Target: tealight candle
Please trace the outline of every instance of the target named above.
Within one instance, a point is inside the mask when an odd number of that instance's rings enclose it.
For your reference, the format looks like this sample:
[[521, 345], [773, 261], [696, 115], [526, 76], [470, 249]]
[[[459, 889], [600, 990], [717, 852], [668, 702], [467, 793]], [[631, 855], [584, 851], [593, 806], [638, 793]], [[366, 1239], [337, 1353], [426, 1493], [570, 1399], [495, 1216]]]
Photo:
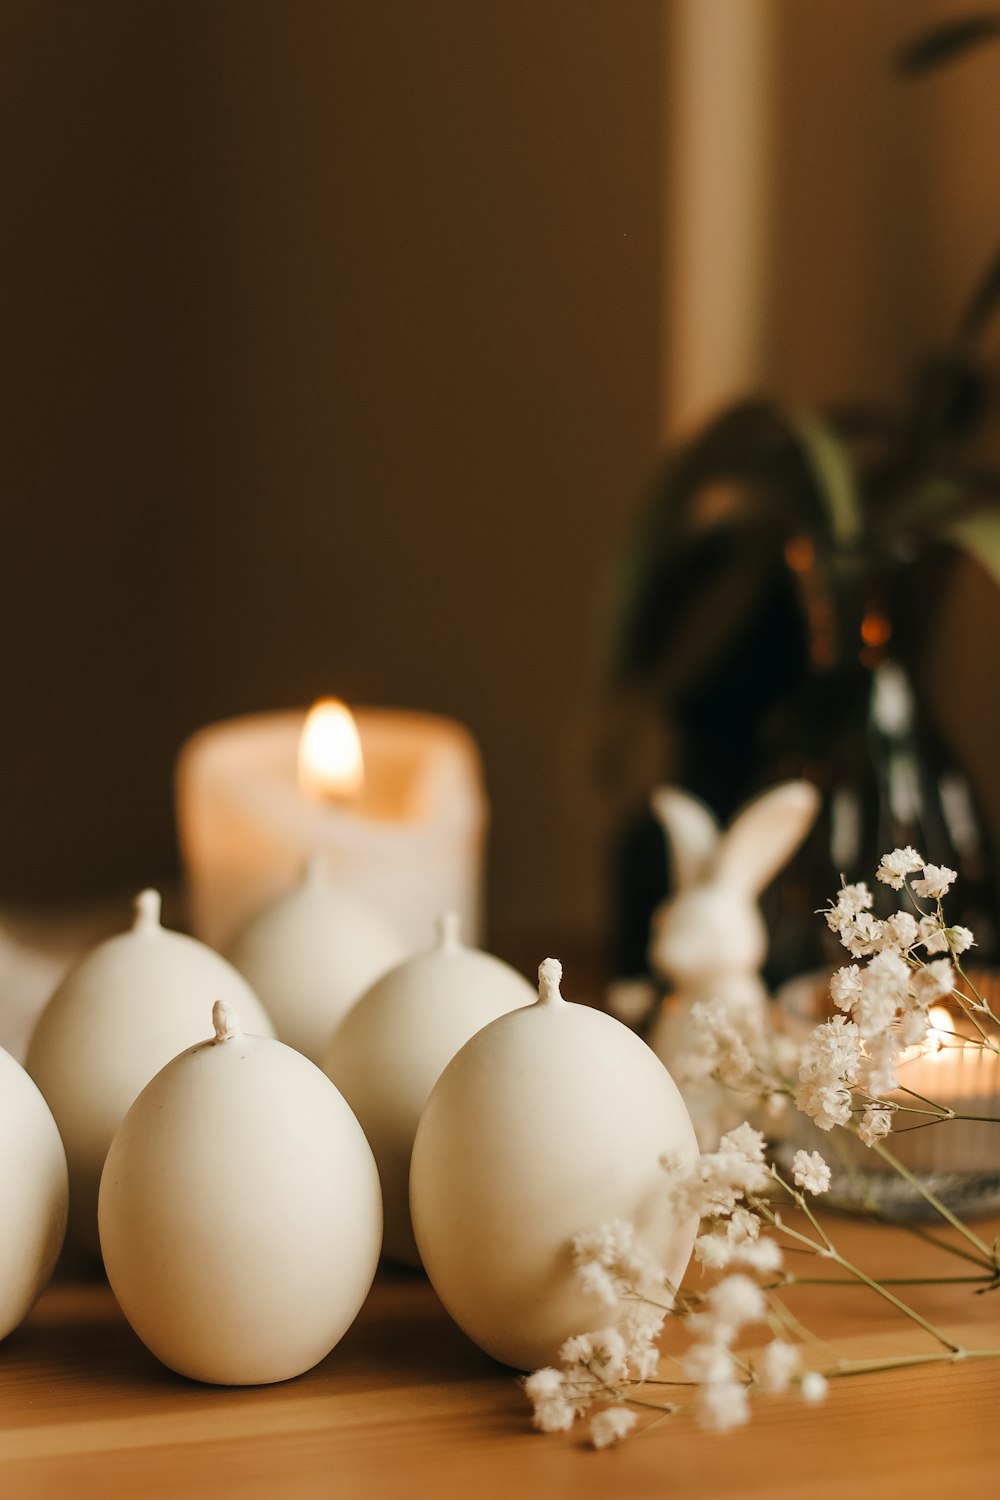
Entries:
[[216, 947], [226, 947], [240, 925], [272, 899], [291, 887], [309, 855], [323, 855], [333, 884], [371, 903], [387, 917], [410, 953], [429, 944], [438, 912], [454, 908], [473, 939], [479, 927], [483, 844], [487, 811], [478, 752], [468, 732], [452, 721], [422, 714], [384, 710], [358, 710], [353, 733], [342, 706], [323, 702], [309, 721], [303, 712], [281, 712], [247, 717], [204, 728], [184, 746], [177, 769], [177, 815], [193, 926], [199, 936]]
[[[987, 1044], [976, 1033], [971, 1019], [937, 1004], [929, 1012], [930, 1028], [923, 1042], [905, 1049], [894, 1070], [899, 1086], [885, 1097], [892, 1124], [883, 1146], [923, 1185], [949, 1206], [967, 1213], [995, 1212], [1000, 1202], [1000, 1111], [1000, 1055], [995, 1049], [1000, 1040], [991, 1022], [986, 1028]], [[903, 1179], [883, 1156], [846, 1130], [821, 1131], [801, 1112], [788, 1115], [777, 1151], [779, 1163], [788, 1168], [795, 1149], [819, 1150], [834, 1170], [830, 1201], [847, 1208], [868, 1207], [873, 1200], [895, 1215], [917, 1218], [934, 1216], [919, 1187]], [[807, 974], [784, 985], [776, 997], [786, 1033], [800, 1042], [828, 1014], [829, 975]], [[1000, 977], [988, 971], [973, 971], [973, 981], [995, 1010], [1000, 1002]], [[953, 1112], [953, 1119], [936, 1115], [931, 1105]]]
[[888, 1147], [911, 1170], [927, 1173], [976, 1171], [986, 1166], [990, 1154], [1000, 1170], [1000, 1132], [998, 1125], [978, 1122], [1000, 1113], [1000, 1058], [996, 1051], [981, 1046], [969, 1033], [969, 1023], [953, 1016], [944, 1006], [932, 1006], [930, 1014], [931, 1027], [923, 1044], [906, 1050], [895, 1073], [905, 1092], [891, 1096], [901, 1106], [925, 1108], [924, 1100], [951, 1110], [960, 1118], [919, 1129], [907, 1128], [922, 1121], [920, 1115], [897, 1115]]

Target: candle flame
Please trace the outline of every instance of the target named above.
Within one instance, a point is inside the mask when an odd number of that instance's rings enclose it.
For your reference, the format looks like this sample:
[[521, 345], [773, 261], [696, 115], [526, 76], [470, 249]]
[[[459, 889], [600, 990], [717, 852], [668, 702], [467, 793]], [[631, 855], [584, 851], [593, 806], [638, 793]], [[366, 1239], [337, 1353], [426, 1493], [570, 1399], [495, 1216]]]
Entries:
[[932, 1005], [928, 1013], [928, 1019], [930, 1024], [925, 1043], [926, 1046], [938, 1051], [949, 1045], [957, 1045], [954, 1019], [949, 1011], [941, 1005]]
[[334, 698], [324, 698], [315, 703], [307, 717], [300, 740], [298, 762], [300, 788], [304, 794], [317, 800], [347, 803], [357, 799], [365, 782], [362, 749], [354, 717], [344, 703]]

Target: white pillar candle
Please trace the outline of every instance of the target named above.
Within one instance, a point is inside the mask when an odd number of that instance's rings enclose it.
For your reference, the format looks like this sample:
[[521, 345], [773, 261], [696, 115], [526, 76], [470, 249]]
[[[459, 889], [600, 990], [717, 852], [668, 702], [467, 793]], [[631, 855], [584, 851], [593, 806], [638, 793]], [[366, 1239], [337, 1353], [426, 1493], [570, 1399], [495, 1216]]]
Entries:
[[[295, 711], [244, 717], [202, 729], [183, 748], [177, 768], [177, 816], [192, 922], [198, 935], [215, 947], [224, 947], [246, 918], [297, 881], [305, 858], [322, 854], [332, 882], [370, 902], [387, 916], [409, 951], [430, 945], [439, 911], [454, 908], [472, 939], [479, 932], [483, 854], [487, 807], [478, 752], [469, 732], [451, 720], [410, 712], [366, 709], [355, 714], [363, 761], [363, 781], [352, 778], [342, 789], [317, 774], [299, 774], [299, 752], [307, 714]], [[318, 736], [323, 744], [348, 738], [336, 733]]]

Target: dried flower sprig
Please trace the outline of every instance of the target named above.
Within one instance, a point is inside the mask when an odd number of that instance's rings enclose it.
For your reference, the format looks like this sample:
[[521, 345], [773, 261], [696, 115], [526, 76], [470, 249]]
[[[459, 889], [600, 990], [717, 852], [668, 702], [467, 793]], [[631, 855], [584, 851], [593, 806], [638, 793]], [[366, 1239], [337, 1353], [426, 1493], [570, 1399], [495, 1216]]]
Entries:
[[[874, 917], [872, 896], [865, 883], [845, 884], [823, 915], [856, 962], [836, 971], [829, 992], [837, 1014], [819, 1024], [801, 1045], [778, 1032], [750, 1034], [720, 1001], [695, 1005], [697, 1049], [687, 1061], [689, 1078], [716, 1080], [775, 1120], [793, 1103], [823, 1131], [848, 1130], [910, 1184], [964, 1238], [962, 1247], [933, 1241], [976, 1267], [974, 1275], [876, 1280], [841, 1254], [810, 1202], [830, 1189], [832, 1171], [819, 1151], [795, 1151], [789, 1181], [766, 1159], [764, 1134], [748, 1122], [722, 1135], [718, 1147], [689, 1164], [664, 1156], [664, 1192], [675, 1215], [701, 1219], [693, 1260], [718, 1280], [701, 1293], [672, 1287], [637, 1239], [633, 1225], [619, 1221], [576, 1236], [572, 1253], [583, 1286], [608, 1307], [608, 1326], [567, 1340], [560, 1352], [561, 1369], [538, 1370], [523, 1383], [542, 1431], [565, 1430], [588, 1414], [593, 1445], [604, 1448], [633, 1432], [644, 1409], [661, 1418], [691, 1406], [700, 1425], [720, 1432], [748, 1421], [752, 1395], [797, 1389], [805, 1400], [822, 1400], [830, 1379], [922, 1364], [1000, 1357], [1000, 1350], [966, 1350], [905, 1301], [892, 1287], [920, 1281], [972, 1283], [979, 1292], [1000, 1286], [1000, 1248], [986, 1244], [889, 1151], [886, 1142], [898, 1117], [921, 1116], [921, 1126], [969, 1118], [908, 1088], [896, 1077], [902, 1059], [941, 1042], [940, 1027], [931, 1025], [930, 1006], [946, 999], [973, 1033], [951, 1032], [958, 1045], [997, 1052], [1000, 1021], [961, 967], [961, 955], [974, 944], [971, 931], [947, 924], [941, 904], [956, 876], [907, 847], [884, 856], [876, 878], [906, 895], [911, 907], [882, 920]], [[925, 1332], [937, 1347], [925, 1353], [871, 1360], [839, 1360], [827, 1370], [807, 1366], [801, 1329], [779, 1294], [808, 1284], [864, 1286]], [[658, 1340], [669, 1317], [684, 1319], [691, 1339], [684, 1353], [670, 1355], [678, 1378], [662, 1377]], [[812, 1277], [782, 1270], [787, 1248], [816, 1257], [841, 1274]], [[768, 1324], [772, 1338], [753, 1359], [737, 1350], [745, 1328]], [[686, 1402], [663, 1399], [671, 1389], [689, 1392]], [[782, 1196], [795, 1206], [793, 1220], [780, 1207]]]

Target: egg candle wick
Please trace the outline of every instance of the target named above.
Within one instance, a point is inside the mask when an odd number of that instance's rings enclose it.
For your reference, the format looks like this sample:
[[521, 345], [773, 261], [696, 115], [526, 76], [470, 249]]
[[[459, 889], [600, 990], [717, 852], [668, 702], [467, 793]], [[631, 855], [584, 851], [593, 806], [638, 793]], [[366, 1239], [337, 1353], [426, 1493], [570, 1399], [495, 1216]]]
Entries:
[[458, 912], [451, 910], [441, 914], [437, 921], [438, 944], [443, 951], [452, 953], [461, 950], [461, 919]]
[[139, 931], [159, 930], [161, 915], [161, 897], [158, 891], [150, 888], [142, 891], [135, 900], [135, 915], [134, 930]]
[[544, 1003], [565, 1003], [560, 991], [560, 984], [563, 972], [561, 963], [557, 960], [552, 958], [546, 958], [541, 964], [538, 971], [539, 985], [539, 1002]]
[[237, 1014], [233, 1007], [223, 1000], [218, 1000], [213, 1004], [212, 1017], [215, 1033], [214, 1042], [221, 1043], [233, 1039], [242, 1035], [242, 1028]]

